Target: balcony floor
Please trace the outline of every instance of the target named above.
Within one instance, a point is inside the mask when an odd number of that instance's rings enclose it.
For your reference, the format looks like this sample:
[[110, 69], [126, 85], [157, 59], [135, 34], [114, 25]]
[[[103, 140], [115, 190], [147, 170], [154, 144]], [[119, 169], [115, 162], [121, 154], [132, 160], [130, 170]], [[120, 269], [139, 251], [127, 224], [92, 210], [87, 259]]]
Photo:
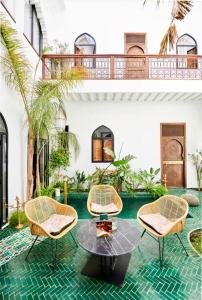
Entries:
[[[158, 257], [158, 245], [152, 238], [147, 235], [144, 236], [139, 247], [133, 251], [126, 277], [124, 286], [121, 288], [83, 276], [80, 271], [87, 258], [87, 253], [80, 247], [76, 249], [70, 235], [68, 235], [59, 241], [58, 258], [58, 262], [57, 269], [53, 272], [50, 268], [49, 264], [51, 260], [51, 250], [46, 243], [40, 243], [35, 247], [30, 255], [28, 263], [24, 260], [25, 256], [33, 238], [30, 234], [28, 227], [18, 232], [8, 227], [0, 232], [0, 299], [68, 299], [114, 299], [118, 300], [131, 299], [168, 299], [172, 300], [189, 299], [201, 299], [200, 286], [201, 288], [201, 258], [193, 252], [187, 240], [187, 235], [189, 231], [202, 225], [201, 216], [201, 205], [198, 207], [191, 207], [190, 212], [191, 218], [187, 218], [186, 226], [184, 231], [181, 236], [190, 257], [186, 257], [177, 239], [172, 235], [166, 238], [165, 243], [165, 257], [164, 268], [160, 271]], [[142, 229], [135, 219], [127, 219], [134, 223], [141, 231]], [[171, 190], [172, 193], [178, 195], [182, 193], [182, 190]], [[78, 225], [73, 231], [74, 236], [80, 225], [83, 220], [79, 220]], [[202, 203], [202, 193], [196, 193], [200, 196], [200, 200]]]

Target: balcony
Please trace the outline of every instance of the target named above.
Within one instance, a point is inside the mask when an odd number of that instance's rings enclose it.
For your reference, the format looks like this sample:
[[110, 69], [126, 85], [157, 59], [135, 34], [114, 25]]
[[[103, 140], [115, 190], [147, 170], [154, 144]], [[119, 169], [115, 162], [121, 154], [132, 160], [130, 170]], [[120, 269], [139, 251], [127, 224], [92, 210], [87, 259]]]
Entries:
[[42, 59], [43, 63], [42, 74], [42, 78], [46, 80], [49, 79], [61, 79], [62, 74], [68, 70], [77, 71], [80, 73], [80, 78], [87, 80], [202, 80], [202, 55], [143, 55], [135, 56], [118, 54], [112, 55], [99, 54], [93, 55], [59, 55], [51, 54], [49, 55], [44, 55]]

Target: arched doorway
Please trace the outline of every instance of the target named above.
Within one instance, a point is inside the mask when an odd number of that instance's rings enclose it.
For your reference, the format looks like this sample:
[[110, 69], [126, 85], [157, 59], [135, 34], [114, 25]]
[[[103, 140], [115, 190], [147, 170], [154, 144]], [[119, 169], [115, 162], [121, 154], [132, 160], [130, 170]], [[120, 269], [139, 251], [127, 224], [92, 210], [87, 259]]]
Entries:
[[127, 71], [127, 75], [128, 79], [139, 78], [145, 78], [145, 63], [144, 50], [139, 46], [135, 46], [137, 45], [130, 47], [127, 52], [127, 56], [128, 55], [134, 56], [132, 57], [127, 59], [127, 65], [126, 69]]
[[[91, 55], [96, 53], [96, 44], [95, 40], [90, 34], [86, 33], [83, 33], [77, 37], [74, 43], [74, 50], [75, 54], [84, 55]], [[87, 68], [94, 68], [95, 66], [95, 60], [92, 58], [77, 58], [76, 61], [76, 66], [84, 66]]]
[[0, 227], [1, 229], [4, 224], [6, 224], [8, 215], [8, 209], [6, 206], [8, 199], [8, 132], [6, 123], [4, 118], [2, 114], [0, 112]]
[[194, 55], [198, 54], [197, 53], [197, 44], [196, 40], [190, 35], [188, 34], [184, 34], [178, 38], [176, 46], [176, 53], [182, 55], [187, 55], [191, 57], [180, 59], [178, 61], [178, 68], [182, 68], [195, 69], [197, 68], [197, 59]]

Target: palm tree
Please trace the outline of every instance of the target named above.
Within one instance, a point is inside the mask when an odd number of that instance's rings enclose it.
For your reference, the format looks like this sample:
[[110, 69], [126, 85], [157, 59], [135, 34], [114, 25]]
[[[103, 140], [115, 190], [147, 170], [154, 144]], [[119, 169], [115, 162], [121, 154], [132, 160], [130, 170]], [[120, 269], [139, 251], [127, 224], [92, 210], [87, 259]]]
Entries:
[[[173, 49], [177, 38], [177, 33], [175, 21], [178, 20], [182, 21], [191, 10], [191, 9], [193, 5], [193, 1], [191, 0], [173, 0], [173, 4], [171, 14], [171, 21], [169, 26], [165, 34], [164, 35], [160, 45], [160, 49], [159, 54], [167, 54], [168, 48], [169, 50]], [[157, 0], [157, 5], [159, 5], [161, 1], [162, 0]], [[145, 5], [148, 0], [144, 0], [143, 4]]]
[[[2, 13], [0, 16], [1, 39], [1, 43], [3, 46], [3, 56], [0, 57], [0, 62], [3, 68], [3, 74], [8, 86], [15, 89], [21, 96], [26, 115], [28, 128], [27, 162], [27, 199], [31, 198], [33, 194], [33, 166], [34, 146], [37, 145], [36, 184], [37, 190], [40, 191], [39, 161], [40, 149], [39, 144], [39, 140], [43, 138], [47, 141], [55, 122], [58, 110], [62, 110], [65, 114], [63, 99], [67, 94], [70, 88], [74, 87], [77, 83], [79, 78], [75, 73], [70, 71], [63, 73], [61, 80], [52, 80], [48, 81], [42, 80], [35, 80], [36, 75], [39, 62], [37, 64], [34, 72], [24, 53], [23, 44], [19, 38], [17, 32], [6, 19]], [[70, 138], [70, 142], [73, 141], [75, 147], [78, 151], [78, 141], [74, 136], [74, 139]]]

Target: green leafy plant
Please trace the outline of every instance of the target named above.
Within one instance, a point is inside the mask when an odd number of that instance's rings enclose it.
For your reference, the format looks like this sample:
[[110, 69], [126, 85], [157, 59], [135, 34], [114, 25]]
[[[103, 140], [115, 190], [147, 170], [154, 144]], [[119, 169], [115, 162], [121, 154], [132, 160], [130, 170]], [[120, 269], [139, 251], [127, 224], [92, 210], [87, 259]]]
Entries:
[[[9, 222], [8, 220], [10, 226], [13, 227], [14, 227], [18, 225], [18, 216], [17, 211], [15, 211], [10, 215], [9, 220]], [[19, 212], [20, 218], [20, 223], [23, 224], [27, 224], [27, 218], [24, 211], [20, 210]]]
[[52, 198], [54, 193], [54, 187], [53, 185], [49, 185], [45, 187], [43, 186], [41, 186], [40, 195], [41, 196], [47, 196]]
[[[80, 79], [80, 75], [76, 76], [76, 69], [73, 74], [70, 68], [62, 72], [60, 80], [36, 80], [37, 70], [41, 61], [41, 56], [33, 71], [32, 67], [25, 54], [23, 42], [19, 39], [17, 31], [11, 25], [4, 15], [1, 12], [0, 17], [1, 43], [3, 50], [0, 59], [1, 66], [3, 70], [4, 79], [9, 87], [16, 90], [21, 96], [27, 120], [28, 131], [27, 172], [27, 199], [31, 198], [33, 194], [33, 184], [35, 179], [37, 194], [39, 194], [41, 185], [40, 182], [40, 177], [39, 158], [41, 150], [40, 139], [48, 141], [52, 129], [55, 123], [59, 109], [63, 112], [66, 119], [65, 107], [63, 101], [63, 100], [68, 93], [70, 88], [76, 86], [78, 81], [74, 79]], [[33, 176], [33, 158], [35, 153], [36, 155], [36, 170], [35, 178]], [[45, 48], [42, 54], [49, 49]]]
[[49, 158], [48, 169], [48, 171], [49, 175], [53, 176], [55, 180], [56, 181], [60, 181], [61, 177], [61, 172], [65, 170], [66, 170], [69, 165], [69, 152], [65, 149], [63, 147], [59, 147], [59, 148], [52, 151]]
[[146, 187], [146, 190], [152, 194], [152, 196], [155, 196], [153, 197], [158, 198], [166, 194], [167, 192], [167, 188], [163, 185], [159, 183], [159, 184], [148, 183]]
[[79, 192], [79, 191], [83, 191], [85, 190], [85, 186], [84, 185], [87, 180], [87, 178], [83, 170], [81, 173], [78, 169], [75, 174], [76, 175], [72, 177], [68, 177], [68, 186], [70, 190], [73, 190]]
[[202, 151], [197, 150], [195, 153], [189, 154], [190, 157], [193, 164], [195, 168], [197, 180], [197, 184], [199, 192], [201, 190], [202, 174]]

